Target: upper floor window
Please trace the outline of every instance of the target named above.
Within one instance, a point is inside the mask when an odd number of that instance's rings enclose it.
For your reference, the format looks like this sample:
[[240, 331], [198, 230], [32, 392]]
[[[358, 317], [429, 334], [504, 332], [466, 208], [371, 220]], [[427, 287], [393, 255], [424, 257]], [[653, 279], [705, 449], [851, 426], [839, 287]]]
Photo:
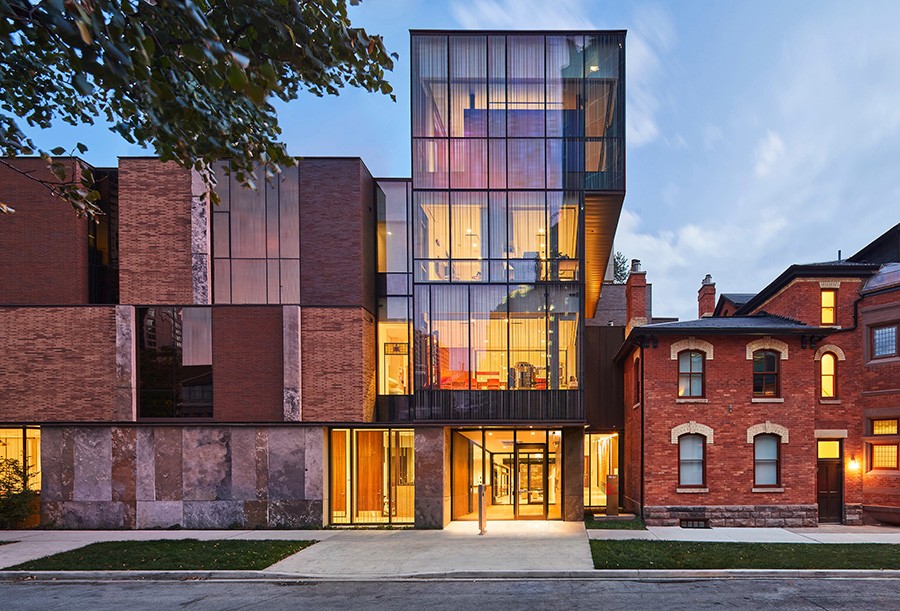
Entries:
[[836, 378], [837, 358], [834, 353], [828, 352], [823, 354], [820, 363], [821, 369], [820, 382], [822, 398], [833, 398], [837, 396]]
[[779, 362], [780, 356], [778, 352], [770, 350], [758, 350], [753, 353], [753, 397], [778, 397], [780, 393], [779, 374]]
[[821, 325], [832, 325], [836, 324], [836, 297], [837, 291], [834, 289], [823, 289], [821, 292]]
[[893, 444], [889, 445], [871, 445], [871, 464], [873, 469], [898, 469], [898, 445]]
[[634, 394], [633, 401], [635, 405], [641, 402], [641, 367], [640, 358], [634, 360], [633, 369], [633, 390]]
[[772, 434], [759, 434], [754, 437], [754, 485], [758, 487], [775, 487], [780, 485], [780, 437]]
[[705, 396], [704, 361], [705, 354], [700, 351], [688, 350], [678, 353], [678, 397], [691, 397], [696, 398]]
[[898, 355], [898, 351], [897, 324], [872, 328], [872, 358], [881, 358], [894, 357]]
[[894, 418], [895, 419], [876, 419], [872, 421], [872, 435], [898, 435], [898, 419]]
[[706, 438], [699, 434], [685, 434], [678, 437], [679, 455], [679, 486], [686, 487], [702, 487], [706, 486], [705, 473], [705, 452]]

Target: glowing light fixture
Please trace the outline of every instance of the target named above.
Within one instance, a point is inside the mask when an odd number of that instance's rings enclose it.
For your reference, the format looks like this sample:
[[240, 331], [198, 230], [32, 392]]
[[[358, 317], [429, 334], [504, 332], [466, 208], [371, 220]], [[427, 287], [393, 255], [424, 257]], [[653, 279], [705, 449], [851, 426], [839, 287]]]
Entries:
[[857, 460], [855, 456], [852, 456], [850, 460], [848, 465], [848, 469], [852, 471], [855, 471], [860, 469], [860, 465], [858, 460]]

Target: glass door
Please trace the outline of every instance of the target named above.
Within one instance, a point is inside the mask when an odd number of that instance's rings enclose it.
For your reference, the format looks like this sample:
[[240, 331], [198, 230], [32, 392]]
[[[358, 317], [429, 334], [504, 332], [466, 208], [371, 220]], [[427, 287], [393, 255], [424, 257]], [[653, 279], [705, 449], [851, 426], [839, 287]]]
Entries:
[[515, 500], [515, 513], [517, 519], [547, 519], [547, 444], [543, 444], [516, 444], [515, 457], [515, 487], [516, 491]]

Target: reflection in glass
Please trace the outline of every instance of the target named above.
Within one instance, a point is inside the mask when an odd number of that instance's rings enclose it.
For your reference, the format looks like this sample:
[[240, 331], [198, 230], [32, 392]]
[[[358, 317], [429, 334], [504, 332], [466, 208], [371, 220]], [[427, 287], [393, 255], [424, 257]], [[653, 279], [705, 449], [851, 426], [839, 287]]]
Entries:
[[382, 395], [393, 394], [411, 394], [411, 388], [409, 375], [410, 367], [410, 330], [408, 310], [408, 299], [404, 297], [388, 297], [379, 299], [377, 332], [378, 336], [379, 376], [378, 393]]

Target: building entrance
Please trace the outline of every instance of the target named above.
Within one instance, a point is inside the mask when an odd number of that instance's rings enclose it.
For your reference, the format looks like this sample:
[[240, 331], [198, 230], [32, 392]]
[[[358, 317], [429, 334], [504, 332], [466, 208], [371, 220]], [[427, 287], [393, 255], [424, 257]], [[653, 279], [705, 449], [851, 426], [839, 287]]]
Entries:
[[492, 520], [537, 519], [561, 519], [561, 483], [561, 430], [520, 430], [498, 429], [493, 430], [454, 430], [451, 435], [451, 517], [455, 520], [475, 520], [478, 516], [478, 484], [484, 484], [487, 504], [487, 519]]
[[819, 440], [817, 444], [818, 448], [817, 482], [818, 522], [838, 523], [842, 521], [843, 506], [842, 493], [842, 486], [843, 476], [841, 442], [837, 440]]

